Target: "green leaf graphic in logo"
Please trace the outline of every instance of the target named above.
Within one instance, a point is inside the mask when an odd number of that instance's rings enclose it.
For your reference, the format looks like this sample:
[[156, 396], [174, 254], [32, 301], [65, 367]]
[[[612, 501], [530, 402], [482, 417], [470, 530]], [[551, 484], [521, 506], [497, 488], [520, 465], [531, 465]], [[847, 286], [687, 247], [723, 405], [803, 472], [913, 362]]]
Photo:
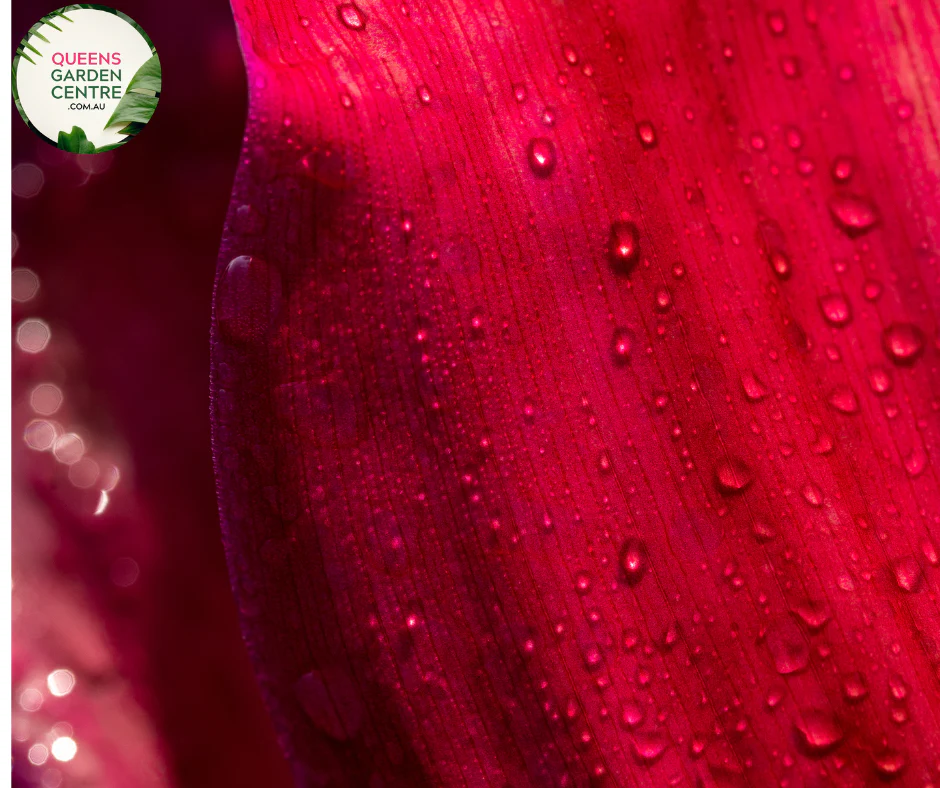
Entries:
[[86, 135], [83, 129], [77, 126], [73, 126], [71, 132], [60, 131], [58, 135], [57, 147], [62, 150], [73, 153], [86, 154], [94, 153], [96, 149], [93, 143], [87, 139]]
[[161, 89], [161, 68], [158, 55], [154, 55], [140, 67], [131, 80], [125, 93], [105, 127], [121, 125], [120, 133], [135, 135], [151, 118], [157, 105]]

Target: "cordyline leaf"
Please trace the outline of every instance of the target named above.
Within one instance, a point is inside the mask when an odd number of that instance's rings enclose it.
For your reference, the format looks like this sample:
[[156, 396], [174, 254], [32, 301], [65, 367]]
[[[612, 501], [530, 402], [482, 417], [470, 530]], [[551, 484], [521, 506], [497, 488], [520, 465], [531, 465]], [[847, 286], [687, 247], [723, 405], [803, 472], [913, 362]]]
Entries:
[[921, 4], [781, 2], [761, 14], [749, 3], [543, 3], [333, 6], [243, 0], [233, 3], [249, 70], [252, 109], [220, 258], [213, 339], [215, 455], [229, 561], [246, 634], [300, 785], [871, 785], [881, 780], [933, 780], [940, 746], [938, 573], [937, 264], [938, 220], [936, 14]]
[[86, 154], [91, 154], [96, 152], [94, 144], [88, 140], [83, 129], [74, 125], [71, 132], [59, 131], [57, 142], [57, 147], [62, 150], [73, 153]]
[[132, 78], [127, 89], [105, 127], [109, 127], [119, 124], [124, 125], [134, 123], [146, 124], [150, 120], [157, 105], [161, 88], [161, 69], [158, 55], [154, 55], [141, 66]]

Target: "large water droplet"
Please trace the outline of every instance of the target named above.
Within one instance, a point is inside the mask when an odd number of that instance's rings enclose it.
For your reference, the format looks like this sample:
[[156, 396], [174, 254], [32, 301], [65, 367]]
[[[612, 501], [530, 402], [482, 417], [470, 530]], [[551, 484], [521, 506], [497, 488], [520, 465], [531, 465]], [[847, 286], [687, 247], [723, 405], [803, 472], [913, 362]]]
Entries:
[[801, 743], [806, 753], [813, 756], [821, 756], [830, 752], [840, 744], [844, 735], [841, 727], [832, 715], [827, 712], [814, 710], [802, 713], [796, 722], [795, 727]]
[[647, 551], [645, 543], [637, 538], [628, 538], [621, 549], [619, 560], [622, 577], [628, 585], [636, 585], [642, 580], [647, 568]]
[[730, 457], [721, 461], [716, 465], [715, 472], [716, 481], [719, 491], [726, 495], [734, 495], [742, 492], [753, 482], [753, 474], [750, 468], [742, 459]]
[[654, 732], [639, 733], [635, 734], [633, 742], [635, 752], [637, 759], [644, 763], [651, 763], [655, 761], [662, 755], [666, 748], [667, 744], [667, 739], [661, 732], [653, 731]]
[[844, 414], [855, 414], [858, 410], [858, 401], [854, 392], [846, 386], [837, 386], [829, 394], [827, 401], [832, 408], [837, 411]]
[[530, 140], [527, 149], [527, 156], [530, 168], [535, 175], [540, 178], [548, 178], [554, 170], [556, 165], [556, 156], [555, 147], [552, 141], [543, 137], [538, 137]]
[[278, 271], [259, 258], [245, 255], [237, 257], [229, 262], [219, 282], [216, 303], [216, 316], [220, 332], [228, 340], [241, 343], [257, 342], [263, 339], [280, 307], [281, 295], [281, 280]]
[[809, 482], [802, 489], [802, 496], [807, 503], [815, 508], [819, 508], [823, 506], [824, 500], [823, 490], [815, 483]]
[[339, 18], [344, 25], [351, 30], [360, 31], [365, 28], [366, 20], [365, 14], [353, 3], [340, 4], [337, 9]]
[[757, 402], [767, 397], [768, 391], [766, 387], [754, 373], [744, 373], [742, 376], [742, 385], [747, 399], [752, 402]]
[[831, 215], [838, 227], [851, 237], [856, 237], [862, 235], [875, 227], [880, 219], [876, 206], [868, 199], [857, 195], [849, 194], [837, 194], [830, 198], [828, 206]]
[[920, 447], [913, 447], [904, 457], [903, 463], [906, 472], [911, 478], [915, 478], [921, 475], [927, 468], [929, 461], [928, 455], [924, 449]]
[[819, 297], [819, 305], [825, 319], [832, 325], [838, 327], [842, 327], [848, 325], [852, 319], [852, 312], [850, 303], [841, 293], [833, 293]]
[[882, 781], [890, 781], [899, 777], [906, 767], [907, 763], [905, 754], [900, 751], [889, 748], [873, 755], [873, 761], [875, 769]]
[[897, 365], [904, 366], [913, 364], [923, 352], [925, 341], [924, 335], [920, 328], [913, 324], [904, 322], [895, 322], [888, 325], [884, 330], [882, 336], [883, 348], [888, 358]]
[[825, 604], [819, 602], [807, 601], [794, 606], [794, 611], [807, 627], [810, 631], [817, 632], [821, 630], [828, 622], [830, 618], [828, 610]]
[[920, 590], [923, 578], [922, 570], [916, 559], [912, 556], [906, 556], [894, 561], [892, 565], [892, 569], [897, 587], [908, 593], [915, 593]]
[[775, 668], [782, 676], [800, 672], [808, 667], [809, 659], [809, 651], [808, 646], [798, 626], [791, 620], [784, 620], [777, 626], [769, 631], [767, 637], [767, 645], [773, 659]]
[[636, 264], [639, 256], [639, 233], [636, 223], [629, 221], [617, 221], [612, 224], [608, 244], [608, 258], [615, 272], [625, 275], [630, 273]]

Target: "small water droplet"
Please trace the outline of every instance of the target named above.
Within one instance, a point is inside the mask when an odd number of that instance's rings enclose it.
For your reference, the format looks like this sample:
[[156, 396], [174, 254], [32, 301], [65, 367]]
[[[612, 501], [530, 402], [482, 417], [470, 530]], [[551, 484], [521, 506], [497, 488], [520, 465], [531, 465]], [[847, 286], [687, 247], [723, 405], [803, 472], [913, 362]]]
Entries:
[[914, 106], [909, 100], [901, 100], [897, 105], [896, 110], [896, 114], [899, 120], [904, 121], [910, 120], [914, 114]]
[[338, 15], [341, 22], [348, 28], [359, 32], [365, 28], [366, 18], [363, 12], [354, 3], [346, 3], [338, 6]]
[[615, 272], [625, 275], [630, 273], [635, 266], [639, 256], [639, 233], [636, 223], [629, 221], [617, 221], [612, 224], [608, 244], [608, 258]]
[[752, 525], [752, 533], [756, 540], [761, 543], [765, 543], [771, 541], [776, 535], [776, 533], [770, 525], [762, 521], [755, 521]]
[[837, 411], [844, 414], [855, 414], [858, 410], [858, 401], [854, 391], [845, 386], [837, 386], [832, 390], [828, 396], [827, 401], [832, 408]]
[[622, 366], [629, 362], [632, 344], [631, 339], [630, 332], [625, 329], [617, 329], [613, 335], [612, 348], [613, 356], [615, 363]]
[[527, 89], [525, 85], [521, 83], [518, 83], [513, 86], [513, 95], [517, 103], [525, 103], [527, 96]]
[[834, 182], [838, 184], [843, 184], [849, 181], [854, 174], [855, 166], [854, 160], [848, 156], [839, 156], [834, 159], [831, 169], [831, 176]]
[[785, 13], [781, 10], [772, 10], [767, 13], [766, 18], [768, 28], [772, 35], [779, 37], [785, 35], [787, 30], [787, 21]]
[[620, 552], [619, 560], [622, 577], [627, 584], [633, 586], [641, 581], [646, 572], [648, 562], [646, 544], [638, 538], [628, 538], [624, 544]]
[[787, 55], [780, 58], [780, 63], [781, 71], [785, 78], [790, 79], [798, 79], [802, 73], [801, 64], [799, 58], [791, 55]]
[[809, 649], [799, 628], [791, 619], [785, 619], [777, 626], [769, 631], [767, 637], [767, 645], [773, 659], [775, 668], [780, 675], [787, 675], [797, 673], [806, 669], [809, 663]]
[[794, 606], [794, 611], [811, 632], [818, 632], [830, 621], [830, 615], [828, 609], [824, 603], [808, 601]]
[[787, 146], [793, 151], [797, 151], [803, 148], [804, 140], [803, 135], [799, 128], [790, 125], [785, 131], [785, 138]]
[[874, 228], [879, 221], [879, 215], [876, 206], [868, 198], [853, 194], [844, 193], [835, 195], [829, 199], [828, 206], [831, 216], [838, 227], [850, 237], [857, 237], [864, 234]]
[[774, 273], [781, 279], [788, 280], [793, 272], [790, 263], [790, 259], [782, 249], [774, 249], [768, 255], [771, 267], [774, 269]]
[[279, 273], [260, 258], [244, 255], [235, 258], [228, 263], [219, 283], [216, 304], [216, 314], [220, 332], [230, 340], [241, 343], [262, 340], [280, 306], [281, 296], [281, 282]]
[[915, 478], [919, 476], [926, 470], [929, 460], [926, 451], [920, 447], [914, 447], [904, 458], [904, 466], [907, 473], [911, 478]]
[[916, 559], [912, 556], [906, 556], [894, 561], [892, 565], [892, 569], [897, 586], [902, 590], [909, 593], [915, 593], [920, 590], [921, 585], [923, 578], [923, 574], [920, 566]]
[[824, 498], [822, 489], [814, 483], [811, 482], [804, 485], [801, 492], [804, 499], [809, 505], [815, 508], [821, 508], [824, 502]]
[[859, 672], [853, 672], [844, 676], [842, 684], [843, 695], [848, 703], [855, 704], [862, 702], [869, 694], [867, 683], [863, 674]]
[[758, 402], [765, 398], [769, 393], [766, 387], [758, 377], [753, 373], [744, 373], [742, 376], [742, 385], [746, 398], [752, 402]]
[[819, 297], [819, 305], [825, 319], [832, 325], [838, 327], [843, 327], [849, 324], [852, 319], [852, 312], [850, 303], [841, 293], [832, 293]]
[[863, 295], [867, 301], [873, 302], [880, 298], [883, 291], [883, 286], [878, 280], [867, 279], [863, 285]]
[[563, 57], [568, 64], [574, 66], [579, 62], [579, 57], [575, 49], [570, 44], [565, 44], [562, 48]]
[[422, 85], [417, 88], [417, 93], [419, 100], [422, 104], [429, 105], [431, 102], [432, 97], [429, 89], [426, 85]]
[[538, 137], [530, 140], [527, 149], [527, 155], [530, 168], [535, 175], [540, 178], [548, 178], [554, 170], [556, 165], [556, 156], [555, 147], [552, 141], [543, 137]]
[[414, 237], [415, 231], [415, 227], [413, 214], [406, 210], [402, 215], [401, 227], [403, 235], [406, 240], [410, 240]]
[[781, 703], [785, 695], [785, 687], [780, 684], [775, 683], [767, 692], [765, 699], [765, 703], [769, 709], [774, 709]]
[[637, 759], [644, 763], [651, 763], [655, 761], [662, 755], [666, 748], [667, 744], [667, 739], [660, 731], [653, 731], [652, 732], [640, 733], [635, 734], [633, 742], [635, 752]]
[[890, 781], [895, 779], [902, 774], [906, 767], [907, 763], [905, 754], [895, 749], [887, 748], [872, 756], [875, 769], [882, 781]]
[[883, 366], [877, 365], [869, 368], [868, 373], [868, 380], [872, 392], [879, 396], [884, 396], [890, 393], [893, 388], [893, 381], [889, 370]]
[[652, 124], [648, 121], [643, 121], [637, 124], [637, 134], [642, 146], [648, 149], [654, 148], [658, 143], [656, 132]]
[[645, 716], [643, 709], [636, 701], [629, 700], [624, 702], [622, 707], [621, 718], [624, 724], [628, 727], [633, 728], [641, 724]]
[[664, 287], [660, 287], [655, 290], [654, 298], [655, 308], [657, 312], [664, 313], [668, 312], [672, 306], [672, 295], [668, 288]]
[[940, 558], [936, 546], [929, 539], [924, 538], [921, 543], [921, 550], [923, 555], [931, 566], [937, 566], [940, 562]]
[[732, 495], [740, 493], [747, 489], [753, 481], [753, 474], [749, 466], [739, 458], [730, 457], [718, 462], [715, 471], [716, 482], [720, 492], [726, 495]]
[[586, 594], [590, 591], [592, 583], [589, 573], [585, 571], [579, 571], [575, 577], [575, 587], [577, 592], [582, 595]]
[[882, 335], [882, 342], [885, 353], [892, 362], [900, 366], [907, 366], [913, 364], [920, 356], [924, 349], [925, 340], [924, 335], [920, 328], [910, 323], [902, 322], [893, 322], [885, 328]]
[[795, 725], [801, 743], [807, 754], [814, 756], [822, 756], [832, 751], [841, 743], [844, 735], [841, 727], [832, 715], [823, 711], [808, 711], [801, 714]]

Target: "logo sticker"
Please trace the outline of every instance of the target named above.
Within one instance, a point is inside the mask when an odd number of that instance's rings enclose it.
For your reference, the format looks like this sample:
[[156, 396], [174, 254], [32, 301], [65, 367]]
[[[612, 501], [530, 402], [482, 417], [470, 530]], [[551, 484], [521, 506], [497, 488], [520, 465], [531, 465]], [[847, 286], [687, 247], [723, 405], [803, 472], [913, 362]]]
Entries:
[[140, 132], [153, 115], [161, 93], [161, 66], [155, 47], [141, 27], [126, 15], [110, 7], [83, 4], [66, 6], [48, 14], [30, 28], [17, 49], [13, 64], [13, 90], [16, 106], [27, 125], [45, 141], [65, 151], [83, 154], [100, 153], [120, 146]]

